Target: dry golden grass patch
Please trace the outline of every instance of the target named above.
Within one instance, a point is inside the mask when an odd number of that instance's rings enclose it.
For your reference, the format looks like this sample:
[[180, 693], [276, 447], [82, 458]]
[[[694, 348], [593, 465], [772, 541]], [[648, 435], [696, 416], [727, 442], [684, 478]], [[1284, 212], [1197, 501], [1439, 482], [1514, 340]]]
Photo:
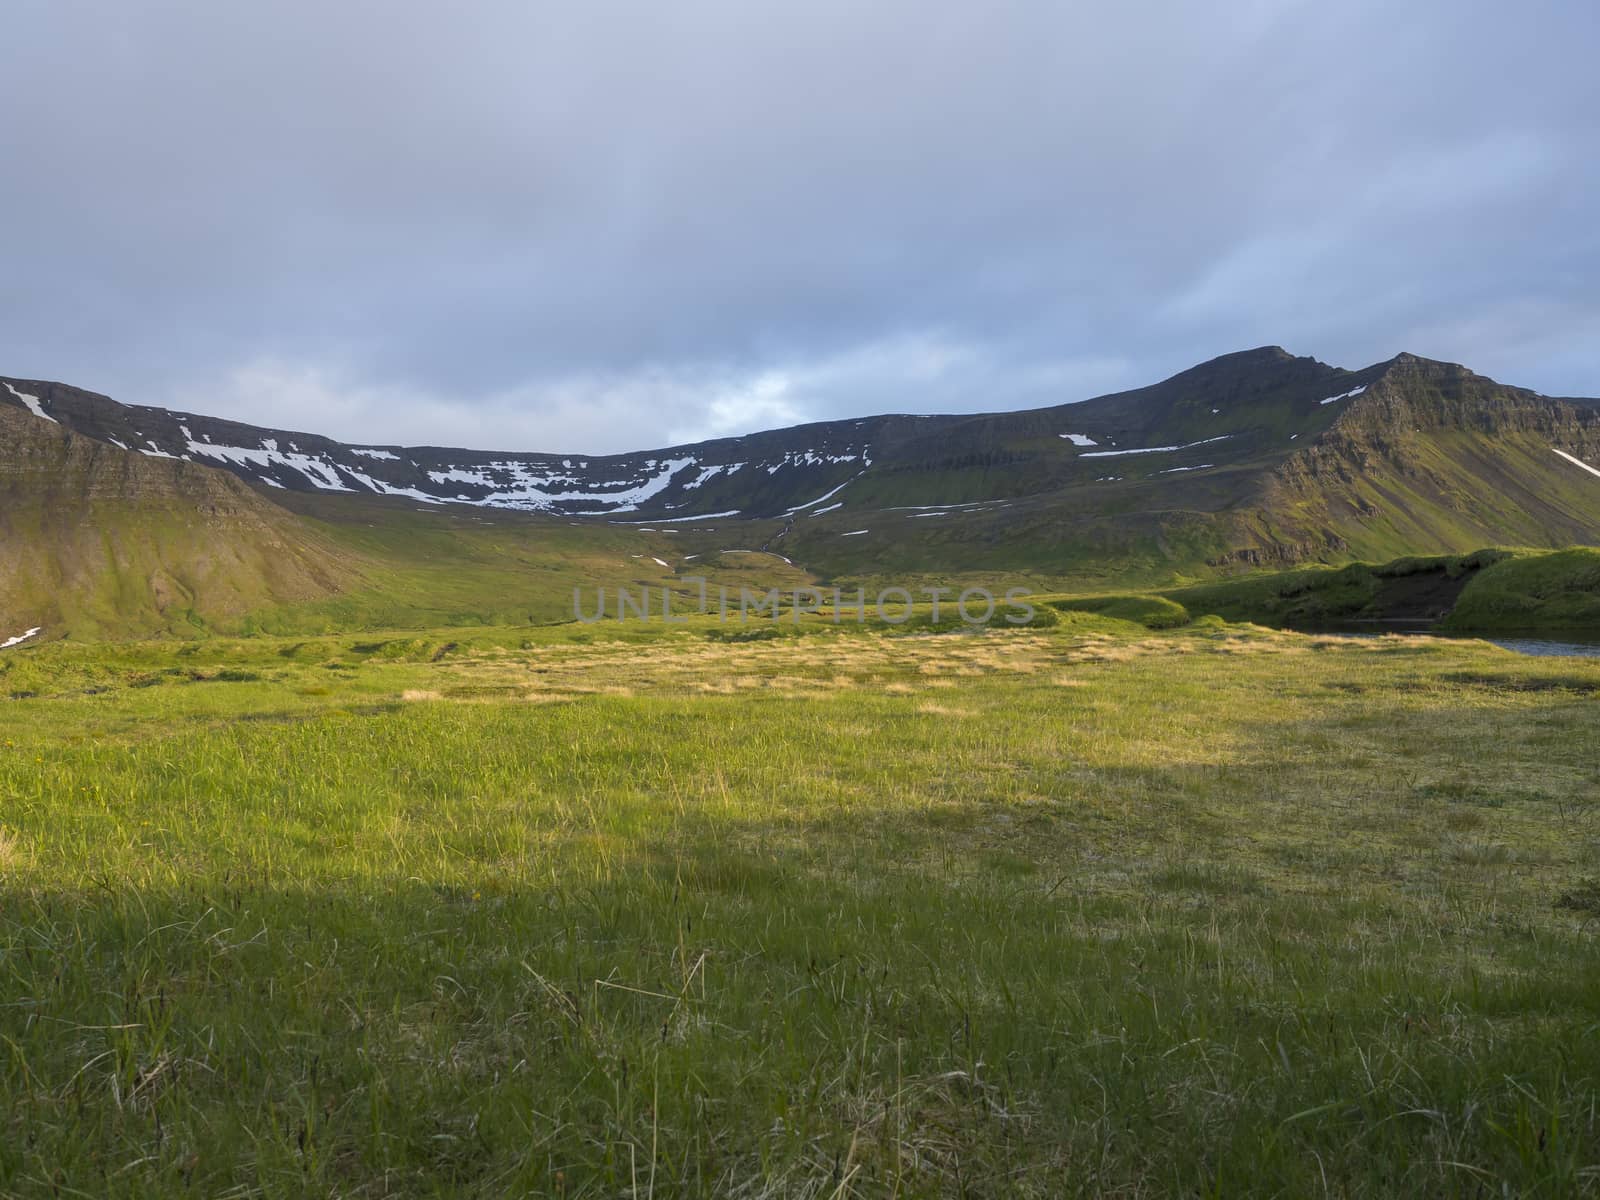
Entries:
[[972, 710], [954, 707], [930, 701], [917, 705], [916, 711], [926, 715], [967, 718], [975, 715]]
[[[976, 634], [964, 631], [910, 636], [869, 633], [837, 637], [784, 637], [760, 642], [732, 644], [685, 638], [646, 644], [619, 642], [507, 650], [452, 659], [432, 665], [440, 686], [406, 693], [407, 700], [455, 694], [450, 681], [472, 684], [474, 692], [498, 686], [538, 700], [589, 695], [625, 696], [665, 692], [724, 695], [756, 692], [813, 695], [863, 690], [901, 696], [932, 688], [950, 689], [993, 675], [1027, 676], [1071, 665], [1128, 663], [1155, 654], [1250, 655], [1347, 645], [1346, 639], [1308, 639], [1262, 632], [1201, 639], [1150, 637], [1128, 640], [1093, 633], [1069, 637], [1004, 631]], [[1056, 686], [1085, 686], [1084, 681], [1062, 675]], [[1413, 639], [1384, 639], [1404, 645]]]
[[1112, 647], [1087, 647], [1081, 650], [1065, 655], [1066, 661], [1076, 663], [1118, 663], [1132, 661], [1143, 656], [1132, 648]]
[[999, 668], [1006, 671], [1023, 674], [1032, 674], [1038, 671], [1043, 664], [1036, 658], [1028, 658], [1024, 659], [1012, 657], [995, 665]]

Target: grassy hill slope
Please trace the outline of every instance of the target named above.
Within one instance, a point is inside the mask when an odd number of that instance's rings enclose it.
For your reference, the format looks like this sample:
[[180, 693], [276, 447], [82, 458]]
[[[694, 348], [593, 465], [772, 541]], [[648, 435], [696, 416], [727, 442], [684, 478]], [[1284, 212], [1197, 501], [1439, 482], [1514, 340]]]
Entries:
[[599, 589], [641, 591], [671, 586], [682, 597], [696, 590], [677, 576], [691, 572], [734, 587], [804, 586], [813, 575], [773, 554], [754, 554], [767, 527], [744, 522], [725, 532], [703, 531], [696, 551], [676, 537], [624, 526], [518, 513], [418, 506], [397, 499], [258, 491], [226, 470], [130, 452], [86, 437], [13, 407], [0, 406], [0, 642], [39, 626], [42, 640], [264, 632], [312, 634], [336, 630], [559, 622], [572, 618], [575, 588], [592, 604]]
[[354, 579], [354, 564], [300, 521], [230, 475], [178, 461], [136, 455], [77, 435], [12, 407], [0, 410], [0, 607], [10, 635], [40, 625], [47, 634], [127, 634], [203, 626], [274, 603], [302, 602], [338, 593]]
[[1556, 400], [1497, 383], [1458, 366], [1403, 355], [1392, 362], [1366, 393], [1348, 404], [1326, 432], [1271, 473], [1243, 525], [1257, 545], [1243, 547], [1232, 557], [1246, 562], [1287, 561], [1320, 556], [1378, 559], [1412, 553], [1462, 553], [1487, 544], [1552, 547], [1600, 542], [1600, 479], [1556, 452], [1560, 450], [1591, 463], [1600, 462], [1600, 412], [1592, 402]]

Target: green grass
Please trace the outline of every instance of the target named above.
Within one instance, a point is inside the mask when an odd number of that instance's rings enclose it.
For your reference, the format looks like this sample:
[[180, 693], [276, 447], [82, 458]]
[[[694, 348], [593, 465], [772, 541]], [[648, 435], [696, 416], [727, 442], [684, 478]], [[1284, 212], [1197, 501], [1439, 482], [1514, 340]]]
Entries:
[[1049, 601], [1049, 606], [1064, 611], [1089, 612], [1119, 620], [1130, 621], [1151, 630], [1172, 629], [1188, 624], [1192, 617], [1181, 604], [1161, 596], [1135, 595], [1131, 596], [1090, 597], [1069, 598]]
[[1471, 581], [1445, 623], [1447, 628], [1475, 631], [1509, 630], [1523, 632], [1533, 630], [1572, 631], [1593, 634], [1600, 632], [1600, 549], [1576, 548], [1551, 554], [1510, 556], [1486, 568]]
[[1523, 660], [1479, 643], [1304, 638], [1208, 620], [1165, 634], [1101, 613], [1063, 611], [1055, 628], [969, 632], [857, 630], [814, 619], [770, 641], [718, 642], [714, 623], [421, 630], [356, 636], [40, 647], [3, 656], [30, 698], [0, 701], [0, 1194], [26, 1196], [563, 1196], [1578, 1195], [1600, 1191], [1600, 952], [1592, 908], [1600, 834], [1600, 662]]
[[[1263, 572], [1170, 590], [1162, 594], [1200, 613], [1210, 613], [1232, 620], [1250, 620], [1270, 624], [1314, 624], [1320, 621], [1385, 618], [1404, 608], [1424, 576], [1470, 588], [1472, 576], [1483, 568], [1512, 555], [1510, 551], [1487, 549], [1464, 555], [1408, 556], [1381, 563], [1356, 562], [1340, 567], [1315, 566], [1277, 572]], [[1441, 602], [1447, 606], [1455, 601], [1452, 595]]]
[[1409, 556], [1382, 563], [1356, 562], [1341, 567], [1315, 566], [1283, 571], [1261, 571], [1149, 593], [1044, 596], [1041, 602], [1058, 609], [1100, 613], [1129, 620], [1153, 629], [1178, 628], [1200, 614], [1276, 626], [1311, 628], [1348, 621], [1404, 620], [1457, 633], [1594, 634], [1600, 631], [1600, 551], [1588, 548], [1549, 551], [1490, 549], [1462, 555]]

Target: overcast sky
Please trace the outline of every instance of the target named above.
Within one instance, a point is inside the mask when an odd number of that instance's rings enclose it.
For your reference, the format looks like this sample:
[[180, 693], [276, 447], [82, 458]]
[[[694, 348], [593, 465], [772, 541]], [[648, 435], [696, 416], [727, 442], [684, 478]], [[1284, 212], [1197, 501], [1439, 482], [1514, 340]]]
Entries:
[[807, 0], [344, 1], [4, 0], [0, 31], [0, 374], [62, 380], [133, 402], [174, 406], [355, 440], [599, 452], [868, 412], [992, 410], [1060, 403], [1150, 382], [1218, 354], [1268, 343], [1353, 368], [1411, 349], [1553, 394], [1600, 394], [1600, 7], [1591, 0], [1337, 0], [1101, 0]]

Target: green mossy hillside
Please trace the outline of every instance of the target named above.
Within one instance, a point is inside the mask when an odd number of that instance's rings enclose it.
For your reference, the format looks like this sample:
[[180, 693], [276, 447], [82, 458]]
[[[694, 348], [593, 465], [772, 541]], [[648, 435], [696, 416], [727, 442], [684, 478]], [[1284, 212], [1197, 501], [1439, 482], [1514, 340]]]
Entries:
[[1500, 630], [1519, 632], [1542, 631], [1583, 633], [1600, 638], [1600, 549], [1575, 548], [1551, 554], [1523, 554], [1508, 556], [1476, 574], [1443, 624], [1445, 629], [1481, 632]]

